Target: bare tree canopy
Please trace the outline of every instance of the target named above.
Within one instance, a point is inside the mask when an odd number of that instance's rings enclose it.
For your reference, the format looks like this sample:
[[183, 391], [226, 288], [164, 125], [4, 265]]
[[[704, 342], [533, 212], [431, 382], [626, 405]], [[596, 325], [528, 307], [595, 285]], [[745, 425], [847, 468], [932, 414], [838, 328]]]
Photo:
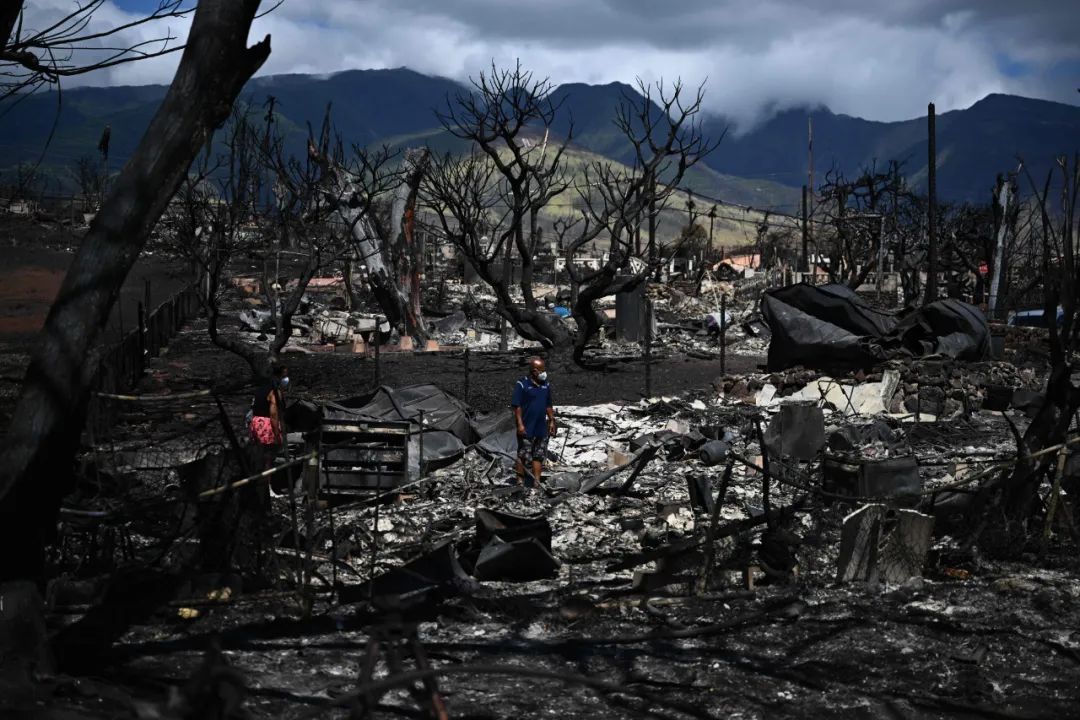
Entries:
[[[449, 133], [471, 143], [471, 152], [462, 158], [446, 154], [435, 159], [422, 189], [425, 203], [435, 212], [444, 235], [459, 249], [483, 281], [492, 287], [497, 299], [497, 311], [523, 337], [551, 348], [574, 348], [575, 361], [582, 362], [585, 345], [595, 337], [601, 324], [593, 306], [598, 299], [641, 284], [662, 262], [662, 252], [651, 242], [646, 261], [634, 233], [648, 212], [654, 216], [677, 191], [687, 171], [714, 149], [720, 140], [708, 141], [702, 131], [700, 116], [703, 88], [688, 98], [682, 83], [649, 85], [639, 80], [638, 91], [624, 94], [612, 122], [634, 152], [632, 168], [597, 159], [584, 166], [583, 180], [574, 187], [563, 156], [573, 135], [552, 139], [550, 130], [561, 108], [551, 97], [552, 85], [518, 65], [510, 69], [493, 68], [473, 81], [474, 91], [449, 99], [438, 117]], [[539, 215], [564, 191], [578, 194], [577, 211], [554, 221], [555, 236], [564, 258], [570, 280], [576, 335], [540, 305], [533, 290], [534, 261], [542, 238]], [[577, 256], [597, 243], [608, 248], [604, 262], [592, 270], [577, 266]], [[510, 269], [516, 263], [520, 268], [520, 303], [512, 294]]]
[[[586, 345], [599, 331], [600, 321], [594, 306], [598, 299], [638, 286], [666, 260], [651, 231], [648, 247], [643, 250], [636, 241], [637, 231], [644, 219], [651, 218], [651, 228], [655, 231], [655, 217], [677, 191], [688, 170], [717, 148], [722, 139], [709, 140], [703, 133], [700, 115], [705, 89], [701, 86], [688, 98], [685, 87], [679, 79], [670, 84], [660, 81], [652, 85], [638, 80], [638, 93], [624, 93], [614, 120], [615, 126], [633, 148], [634, 162], [631, 168], [600, 161], [590, 162], [585, 171], [585, 181], [577, 188], [581, 209], [578, 217], [568, 218], [561, 226], [566, 264], [571, 281], [573, 301], [573, 316], [578, 328], [574, 346], [574, 361], [582, 364]], [[593, 271], [579, 267], [574, 259], [587, 245], [598, 239], [608, 240], [609, 246], [606, 261]]]
[[[547, 78], [539, 79], [518, 64], [513, 69], [492, 68], [473, 81], [474, 92], [463, 92], [447, 100], [446, 108], [437, 114], [447, 132], [472, 144], [472, 152], [463, 159], [448, 155], [433, 159], [422, 191], [425, 203], [435, 211], [445, 236], [458, 248], [498, 297], [498, 311], [522, 336], [550, 347], [569, 343], [569, 335], [556, 320], [540, 309], [533, 291], [534, 260], [541, 237], [538, 215], [552, 200], [570, 186], [562, 157], [573, 133], [550, 143], [550, 130], [560, 109], [551, 96], [553, 86]], [[511, 266], [516, 258], [521, 268], [519, 287], [524, 301], [519, 306], [511, 296]]]
[[74, 10], [57, 12], [43, 28], [25, 26], [24, 1], [16, 0], [4, 4], [0, 14], [0, 100], [11, 95], [33, 91], [43, 86], [59, 83], [61, 79], [179, 51], [184, 48], [166, 26], [158, 37], [125, 45], [122, 38], [126, 32], [148, 25], [159, 26], [165, 20], [185, 17], [194, 10], [195, 4], [189, 0], [160, 0], [155, 8], [125, 23], [98, 29], [93, 22], [95, 13], [100, 10], [106, 0], [88, 0], [74, 4]]

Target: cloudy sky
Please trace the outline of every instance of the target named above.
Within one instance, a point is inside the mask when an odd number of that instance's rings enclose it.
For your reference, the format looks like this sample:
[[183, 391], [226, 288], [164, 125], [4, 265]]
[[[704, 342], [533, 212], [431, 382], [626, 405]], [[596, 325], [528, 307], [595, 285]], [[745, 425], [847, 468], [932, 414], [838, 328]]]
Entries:
[[[877, 120], [896, 120], [923, 115], [930, 100], [942, 111], [965, 107], [994, 91], [1080, 104], [1080, 2], [1069, 0], [687, 0], [671, 4], [648, 0], [382, 0], [287, 0], [255, 25], [252, 39], [272, 34], [272, 55], [260, 74], [327, 73], [345, 69], [401, 67], [464, 80], [489, 65], [511, 63], [515, 60], [556, 82], [600, 83], [676, 77], [695, 83], [706, 79], [708, 108], [735, 118], [744, 127], [778, 108], [819, 103], [839, 112]], [[119, 67], [79, 79], [84, 84], [137, 84], [169, 81], [179, 56], [173, 56]], [[156, 0], [108, 0], [95, 21], [105, 25], [156, 6]], [[26, 0], [27, 25], [44, 22], [51, 14], [74, 6], [72, 0]], [[190, 20], [171, 20], [133, 32], [142, 40], [171, 32], [182, 40]]]

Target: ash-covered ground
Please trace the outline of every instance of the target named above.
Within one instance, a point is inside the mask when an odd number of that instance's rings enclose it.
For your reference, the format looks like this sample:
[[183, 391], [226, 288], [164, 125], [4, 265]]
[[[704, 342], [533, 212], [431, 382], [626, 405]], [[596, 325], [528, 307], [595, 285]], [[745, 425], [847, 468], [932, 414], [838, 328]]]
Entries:
[[[1053, 523], [1029, 529], [1026, 542], [994, 548], [968, 542], [963, 495], [1017, 459], [1016, 439], [1039, 406], [1048, 362], [1038, 333], [1009, 329], [1004, 360], [962, 363], [941, 358], [883, 363], [872, 371], [828, 376], [808, 369], [763, 372], [768, 339], [755, 317], [760, 286], [716, 288], [735, 297], [724, 360], [701, 320], [718, 299], [654, 288], [661, 318], [652, 349], [650, 394], [641, 344], [604, 341], [589, 354], [603, 369], [583, 370], [562, 355], [547, 357], [560, 423], [540, 490], [517, 490], [508, 461], [483, 443], [507, 415], [511, 388], [535, 350], [516, 340], [502, 353], [490, 311], [460, 321], [445, 307], [440, 352], [382, 352], [340, 352], [371, 316], [308, 303], [285, 355], [291, 376], [290, 404], [364, 406], [378, 387], [433, 386], [465, 439], [459, 456], [380, 494], [323, 493], [308, 501], [300, 468], [226, 492], [222, 488], [253, 471], [244, 423], [252, 389], [246, 364], [209, 344], [204, 317], [186, 325], [131, 391], [140, 401], [99, 397], [92, 406], [76, 486], [63, 502], [44, 596], [56, 671], [37, 677], [32, 693], [0, 697], [0, 716], [68, 718], [361, 717], [1066, 718], [1080, 709], [1080, 581], [1071, 501], [1062, 503]], [[25, 357], [25, 344], [5, 356], [0, 409], [9, 414]], [[859, 485], [863, 466], [888, 467], [900, 493]], [[258, 343], [266, 320], [253, 313], [230, 321], [230, 331]], [[281, 464], [312, 451], [312, 438], [296, 430]], [[1078, 473], [1068, 456], [1061, 475], [1063, 497], [1072, 500]], [[486, 566], [480, 559], [516, 538], [529, 541]], [[793, 406], [800, 422], [778, 427]]]
[[[85, 483], [67, 501], [47, 601], [62, 674], [41, 680], [36, 701], [12, 708], [67, 717], [471, 717], [842, 717], [847, 718], [1072, 717], [1080, 705], [1080, 583], [1072, 540], [1057, 526], [1043, 552], [1021, 547], [1009, 559], [989, 558], [967, 547], [944, 510], [918, 571], [902, 581], [837, 581], [843, 520], [861, 504], [821, 493], [823, 456], [917, 457], [922, 500], [1016, 454], [1008, 421], [1025, 426], [1024, 412], [981, 410], [986, 385], [1037, 390], [1040, 374], [1009, 363], [894, 363], [875, 375], [839, 378], [835, 387], [862, 388], [857, 407], [837, 402], [816, 372], [756, 373], [761, 357], [730, 356], [726, 379], [714, 361], [662, 353], [654, 367], [654, 397], [644, 399], [641, 360], [612, 363], [609, 373], [586, 372], [556, 360], [551, 369], [561, 426], [542, 491], [516, 491], [506, 464], [470, 446], [462, 458], [380, 498], [332, 496], [308, 512], [299, 497], [297, 542], [285, 483], [271, 499], [252, 489], [197, 503], [188, 484], [207, 487], [208, 458], [228, 456], [215, 402], [190, 392], [214, 387], [240, 437], [248, 390], [221, 391], [229, 378], [243, 377], [243, 366], [210, 347], [196, 322], [156, 361], [138, 391], [162, 400], [123, 406], [107, 439], [96, 439]], [[476, 549], [478, 509], [545, 521], [550, 530], [551, 577], [524, 581], [481, 580], [462, 569]], [[760, 441], [782, 403], [808, 387], [820, 395], [827, 446], [813, 461], [773, 461], [766, 500]], [[316, 353], [289, 356], [292, 400], [342, 400], [371, 391], [375, 361], [348, 354]], [[506, 412], [511, 382], [522, 375], [527, 351], [472, 354], [468, 413]], [[380, 382], [392, 387], [428, 382], [465, 401], [461, 354], [384, 354]], [[299, 599], [297, 545], [310, 555], [307, 608]], [[709, 438], [727, 442], [727, 460], [714, 464], [699, 453]], [[221, 550], [235, 560], [225, 572], [207, 572], [207, 557]], [[372, 576], [405, 582], [393, 593], [367, 592]], [[714, 514], [690, 490], [695, 485], [721, 501]], [[435, 558], [420, 574], [400, 568], [422, 557]], [[925, 400], [918, 423], [904, 407]], [[944, 407], [962, 393], [974, 402]], [[886, 501], [893, 509], [912, 505], [910, 499]], [[947, 419], [926, 414], [932, 403]]]

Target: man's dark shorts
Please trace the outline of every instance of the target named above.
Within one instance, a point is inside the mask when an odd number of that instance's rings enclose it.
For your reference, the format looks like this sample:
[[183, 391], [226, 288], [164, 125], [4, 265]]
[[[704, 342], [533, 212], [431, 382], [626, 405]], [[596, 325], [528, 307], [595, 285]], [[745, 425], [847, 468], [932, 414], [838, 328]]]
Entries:
[[526, 463], [533, 461], [544, 461], [548, 446], [548, 437], [538, 438], [528, 438], [518, 435], [518, 458], [521, 462]]

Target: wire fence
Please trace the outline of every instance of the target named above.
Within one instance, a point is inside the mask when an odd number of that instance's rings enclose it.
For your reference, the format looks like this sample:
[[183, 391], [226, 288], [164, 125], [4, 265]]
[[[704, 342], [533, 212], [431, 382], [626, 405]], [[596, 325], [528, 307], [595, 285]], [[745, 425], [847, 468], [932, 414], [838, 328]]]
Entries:
[[145, 371], [147, 360], [158, 356], [185, 323], [199, 312], [200, 305], [196, 290], [190, 287], [170, 297], [148, 313], [146, 303], [138, 303], [138, 326], [124, 335], [121, 340], [110, 348], [102, 358], [97, 375], [88, 416], [95, 419], [103, 427], [107, 427], [115, 421], [115, 403], [101, 402], [105, 397], [111, 395], [115, 396], [127, 393], [135, 387]]

